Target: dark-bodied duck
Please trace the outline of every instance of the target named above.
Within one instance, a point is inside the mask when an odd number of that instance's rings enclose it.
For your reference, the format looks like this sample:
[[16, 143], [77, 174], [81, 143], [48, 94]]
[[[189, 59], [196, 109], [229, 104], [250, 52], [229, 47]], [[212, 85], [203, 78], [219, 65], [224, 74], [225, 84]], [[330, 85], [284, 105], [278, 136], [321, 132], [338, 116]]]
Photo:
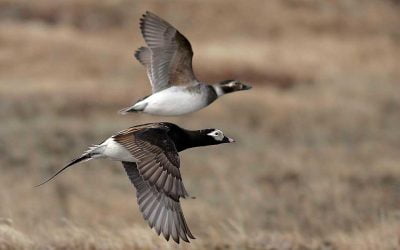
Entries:
[[47, 180], [38, 186], [45, 184], [67, 168], [77, 163], [99, 158], [106, 158], [122, 162], [124, 168], [136, 190], [137, 201], [141, 212], [151, 228], [155, 228], [158, 235], [163, 234], [167, 241], [171, 237], [177, 244], [181, 239], [189, 243], [189, 238], [194, 239], [183, 214], [180, 203], [180, 198], [187, 198], [188, 194], [183, 184], [180, 169], [180, 160], [178, 152], [189, 148], [235, 142], [230, 138], [224, 136], [223, 132], [217, 129], [187, 130], [171, 123], [161, 122], [140, 125], [128, 128], [112, 136], [100, 144], [93, 146], [78, 158], [72, 161]]
[[152, 87], [152, 94], [138, 101], [131, 106], [120, 110], [121, 115], [130, 112], [142, 112], [155, 115], [170, 116], [177, 116], [197, 111], [209, 105], [222, 95], [238, 91], [250, 89], [252, 87], [237, 80], [225, 80], [215, 84], [208, 84], [198, 81], [194, 74], [192, 67], [192, 62], [193, 52], [190, 42], [177, 30], [167, 22], [151, 12], [146, 12], [140, 20], [140, 26], [141, 32], [148, 47], [141, 47], [135, 52], [135, 56], [138, 61], [146, 67], [148, 77]]

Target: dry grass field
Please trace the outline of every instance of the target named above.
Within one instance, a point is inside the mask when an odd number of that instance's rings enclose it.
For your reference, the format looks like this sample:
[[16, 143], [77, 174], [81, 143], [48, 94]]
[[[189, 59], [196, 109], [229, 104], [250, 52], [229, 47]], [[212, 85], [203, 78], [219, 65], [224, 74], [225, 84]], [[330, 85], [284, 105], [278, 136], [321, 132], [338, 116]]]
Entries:
[[[191, 0], [187, 1], [73, 0], [0, 0], [0, 250], [25, 249], [91, 249], [206, 249], [333, 250], [338, 249], [361, 250], [400, 249], [400, 1], [391, 0], [275, 0], [265, 1]], [[91, 161], [70, 169], [53, 181], [39, 188], [32, 188], [86, 149], [89, 145], [100, 142], [115, 132], [135, 124], [161, 120], [174, 122], [182, 126], [194, 129], [217, 127], [238, 141], [234, 144], [188, 150], [181, 154], [182, 170], [186, 187], [194, 199], [183, 200], [182, 205], [188, 223], [197, 239], [190, 244], [167, 242], [149, 229], [139, 213], [133, 188], [119, 163], [105, 160]], [[150, 91], [144, 68], [131, 57], [135, 49], [144, 44], [138, 28], [138, 18], [147, 10], [155, 12], [176, 26], [190, 39], [195, 53], [194, 67], [198, 77], [205, 81], [215, 82], [219, 80], [236, 78], [254, 85], [251, 91], [225, 96], [206, 109], [188, 116], [167, 118], [137, 114], [121, 116], [116, 112]]]

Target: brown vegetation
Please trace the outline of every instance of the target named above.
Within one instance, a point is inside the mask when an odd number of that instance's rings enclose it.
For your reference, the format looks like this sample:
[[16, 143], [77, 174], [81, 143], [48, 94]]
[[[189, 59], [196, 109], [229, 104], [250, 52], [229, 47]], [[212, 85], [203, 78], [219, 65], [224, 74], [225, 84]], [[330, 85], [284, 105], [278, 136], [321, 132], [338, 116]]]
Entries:
[[[192, 1], [62, 0], [0, 0], [0, 219], [0, 249], [332, 249], [370, 250], [399, 248], [400, 192], [400, 63], [400, 8], [397, 1], [350, 0], [326, 1], [303, 0], [243, 1]], [[171, 121], [190, 128], [218, 127], [237, 140], [237, 144], [191, 150], [181, 154], [184, 182], [190, 194], [198, 198], [181, 201], [188, 223], [197, 238], [190, 245], [167, 242], [149, 229], [138, 211], [133, 190], [119, 163], [104, 161], [89, 162], [71, 169], [51, 183], [39, 188], [32, 187], [90, 146], [131, 125], [160, 120]], [[144, 115], [119, 116], [116, 111], [151, 91], [143, 67], [132, 58], [133, 51], [144, 43], [138, 30], [138, 19], [145, 10], [151, 10], [173, 23], [191, 40], [195, 53], [194, 66], [199, 78], [210, 81], [234, 78], [249, 82], [256, 87], [250, 91], [227, 96], [200, 112], [183, 117], [167, 118]]]

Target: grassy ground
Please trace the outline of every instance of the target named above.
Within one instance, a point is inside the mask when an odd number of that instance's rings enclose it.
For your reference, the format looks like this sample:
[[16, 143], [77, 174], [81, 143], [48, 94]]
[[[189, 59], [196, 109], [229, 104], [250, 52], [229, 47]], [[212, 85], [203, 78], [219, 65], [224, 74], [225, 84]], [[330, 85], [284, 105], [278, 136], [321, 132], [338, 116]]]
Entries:
[[[398, 28], [400, 8], [398, 1], [314, 1], [310, 0], [258, 1], [125, 1], [90, 0], [56, 1], [0, 0], [0, 249], [317, 249], [348, 249], [355, 250], [398, 249], [400, 237], [400, 129], [400, 33]], [[171, 121], [188, 128], [218, 127], [237, 140], [236, 144], [190, 150], [181, 154], [182, 170], [186, 187], [198, 199], [183, 200], [182, 204], [188, 223], [197, 238], [190, 245], [167, 242], [149, 229], [138, 211], [133, 190], [119, 163], [107, 161], [88, 162], [68, 171], [51, 183], [39, 188], [32, 187], [84, 151], [88, 146], [99, 142], [116, 132], [131, 125], [160, 120]], [[138, 30], [138, 19], [145, 10], [151, 10], [173, 23], [190, 39], [195, 52], [194, 66], [199, 79], [212, 82], [225, 79], [236, 78], [254, 85], [254, 90], [224, 97], [206, 109], [185, 117], [166, 118], [144, 115], [119, 116], [116, 111], [151, 91], [144, 70], [132, 57], [133, 51], [144, 43]]]

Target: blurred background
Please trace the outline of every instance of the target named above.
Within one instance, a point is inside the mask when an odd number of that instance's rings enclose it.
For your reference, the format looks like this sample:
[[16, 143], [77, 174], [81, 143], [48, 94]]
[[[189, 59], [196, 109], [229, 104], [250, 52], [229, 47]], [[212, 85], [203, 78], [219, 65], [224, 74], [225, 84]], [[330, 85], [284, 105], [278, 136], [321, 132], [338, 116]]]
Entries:
[[[334, 249], [398, 249], [400, 233], [400, 83], [400, 2], [396, 0], [275, 0], [265, 1], [191, 0], [187, 1], [73, 0], [0, 0], [0, 249]], [[181, 154], [181, 169], [187, 190], [198, 199], [183, 200], [182, 205], [189, 226], [197, 238], [190, 245], [167, 242], [148, 227], [138, 210], [134, 190], [119, 163], [105, 160], [88, 162], [70, 169], [54, 181], [39, 188], [32, 188], [89, 147], [118, 131], [133, 125], [161, 120], [170, 121], [191, 129], [216, 127], [237, 140], [237, 144], [188, 150]], [[194, 50], [194, 70], [199, 79], [210, 83], [226, 79], [238, 79], [253, 85], [253, 90], [225, 96], [207, 108], [188, 116], [167, 118], [136, 114], [121, 116], [116, 112], [151, 92], [144, 68], [132, 56], [135, 50], [144, 43], [139, 30], [139, 18], [147, 10], [156, 13], [178, 28], [191, 42]]]

